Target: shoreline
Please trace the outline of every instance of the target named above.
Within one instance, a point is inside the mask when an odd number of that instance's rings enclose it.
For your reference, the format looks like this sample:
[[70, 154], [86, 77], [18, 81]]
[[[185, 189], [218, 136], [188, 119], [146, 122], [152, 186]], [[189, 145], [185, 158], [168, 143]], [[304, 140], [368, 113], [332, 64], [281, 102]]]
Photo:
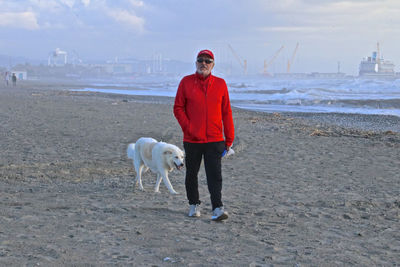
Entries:
[[[303, 119], [315, 125], [322, 124], [326, 126], [337, 126], [349, 129], [366, 131], [385, 132], [387, 131], [400, 132], [400, 117], [398, 116], [386, 114], [367, 114], [353, 113], [331, 112], [298, 112], [276, 111], [262, 111], [237, 107], [234, 106], [235, 102], [231, 101], [232, 108], [249, 111], [262, 114], [271, 114], [278, 113], [290, 117]], [[148, 103], [166, 103], [173, 104], [174, 97], [164, 96], [142, 95], [136, 95], [115, 93], [83, 91], [79, 91], [84, 93], [103, 94], [113, 98], [113, 95], [118, 95], [122, 98], [132, 97], [139, 101], [142, 101]], [[142, 89], [136, 89], [133, 87], [128, 89], [124, 88], [115, 88], [121, 91], [128, 90], [144, 90]], [[92, 88], [105, 89], [110, 88], [110, 86], [106, 88], [103, 86], [85, 86]], [[80, 90], [84, 90], [81, 87]]]
[[[236, 107], [232, 105], [232, 110], [235, 110], [252, 113], [257, 116], [273, 116], [277, 115], [298, 120], [298, 122], [311, 127], [317, 127], [324, 129], [338, 128], [343, 131], [349, 130], [350, 131], [373, 132], [377, 134], [392, 133], [400, 133], [400, 117], [392, 115], [361, 114], [347, 113], [289, 112], [275, 112], [261, 111]], [[98, 92], [74, 91], [73, 88], [78, 89], [89, 86], [84, 83], [71, 83], [63, 80], [59, 81], [55, 80], [53, 84], [45, 81], [35, 82], [25, 82], [21, 85], [17, 86], [16, 90], [20, 89], [32, 91], [38, 90], [39, 91], [62, 91], [66, 94], [71, 94], [84, 96], [91, 95], [101, 98], [106, 98], [129, 102], [131, 101], [139, 103], [164, 104], [173, 105], [174, 101], [174, 97], [145, 95], [129, 95]], [[4, 89], [15, 90], [10, 86], [7, 87], [3, 86]], [[128, 90], [135, 90], [133, 87]]]
[[[280, 111], [260, 111], [263, 113], [269, 114], [278, 113], [301, 118], [308, 118], [312, 121], [321, 120], [321, 123], [334, 125], [349, 128], [353, 128], [368, 131], [391, 131], [400, 132], [400, 128], [398, 125], [400, 121], [400, 116], [388, 114], [371, 114], [355, 113], [333, 112], [308, 112]], [[28, 81], [24, 83], [28, 84], [48, 87], [48, 84], [53, 84], [57, 89], [72, 90], [85, 90], [85, 88], [102, 89], [114, 89], [122, 92], [125, 91], [151, 91], [146, 88], [117, 86], [107, 85], [93, 85], [84, 80], [80, 81], [81, 80], [61, 80], [56, 79], [48, 81]], [[389, 99], [385, 100], [371, 100], [373, 99], [363, 100], [356, 100], [358, 106], [368, 106], [379, 109], [381, 106], [386, 107], [398, 108], [400, 104], [398, 100]], [[150, 102], [145, 98], [153, 99], [174, 98], [167, 96], [137, 95], [137, 97], [142, 97], [143, 101]], [[102, 94], [110, 95], [119, 94], [126, 97], [135, 95], [115, 93], [101, 92]], [[355, 100], [339, 100], [344, 103], [355, 104]], [[231, 99], [231, 104], [242, 103], [242, 100], [232, 101]], [[251, 109], [243, 109], [246, 110], [250, 110], [254, 112], [259, 112], [259, 110]], [[320, 102], [333, 101], [331, 100], [325, 100]], [[353, 120], [351, 116], [357, 117]], [[100, 93], [100, 92], [90, 92], [93, 93]], [[348, 118], [348, 123], [345, 119]], [[383, 120], [379, 119], [380, 116]]]
[[[261, 115], [263, 114], [267, 115], [280, 114], [284, 116], [300, 119], [309, 124], [314, 126], [318, 125], [326, 128], [330, 126], [362, 131], [385, 132], [390, 131], [400, 133], [400, 117], [392, 115], [386, 115], [343, 113], [324, 113], [302, 112], [267, 112], [241, 108], [236, 107], [231, 103], [233, 109], [246, 111]], [[132, 99], [142, 103], [164, 103], [173, 105], [175, 97], [143, 95], [145, 96], [137, 95], [128, 95], [97, 92], [88, 92], [82, 91], [82, 93], [92, 94], [101, 96], [102, 95], [106, 95], [107, 97], [119, 99], [120, 98]]]

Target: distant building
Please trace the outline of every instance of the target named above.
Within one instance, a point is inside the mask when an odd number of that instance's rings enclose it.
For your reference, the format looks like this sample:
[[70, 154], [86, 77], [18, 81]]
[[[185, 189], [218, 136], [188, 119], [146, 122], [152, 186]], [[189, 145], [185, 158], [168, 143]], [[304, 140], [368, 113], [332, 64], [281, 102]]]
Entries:
[[105, 70], [107, 73], [114, 74], [126, 74], [134, 72], [131, 64], [119, 63], [110, 63], [112, 64], [108, 64], [104, 65]]
[[48, 66], [63, 66], [67, 64], [67, 52], [62, 50], [58, 48], [57, 47], [54, 51], [49, 54], [48, 61]]
[[27, 71], [11, 71], [11, 75], [14, 74], [15, 74], [18, 80], [27, 80]]

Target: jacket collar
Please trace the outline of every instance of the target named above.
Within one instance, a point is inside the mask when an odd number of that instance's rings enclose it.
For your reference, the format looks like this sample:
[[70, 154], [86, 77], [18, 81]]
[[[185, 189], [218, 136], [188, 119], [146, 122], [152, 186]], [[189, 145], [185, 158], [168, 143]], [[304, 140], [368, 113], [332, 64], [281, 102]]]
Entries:
[[208, 76], [204, 77], [204, 76], [199, 74], [196, 72], [195, 74], [196, 78], [202, 81], [209, 81], [211, 76], [212, 76], [211, 72]]

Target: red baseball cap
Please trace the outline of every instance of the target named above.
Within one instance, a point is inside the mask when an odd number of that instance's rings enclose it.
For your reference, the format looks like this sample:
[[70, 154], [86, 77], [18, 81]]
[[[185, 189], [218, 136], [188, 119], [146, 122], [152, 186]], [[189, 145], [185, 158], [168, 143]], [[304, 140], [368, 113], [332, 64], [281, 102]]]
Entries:
[[214, 58], [214, 57], [213, 53], [209, 50], [202, 50], [198, 53], [197, 57], [199, 57], [201, 55], [209, 55], [213, 60]]

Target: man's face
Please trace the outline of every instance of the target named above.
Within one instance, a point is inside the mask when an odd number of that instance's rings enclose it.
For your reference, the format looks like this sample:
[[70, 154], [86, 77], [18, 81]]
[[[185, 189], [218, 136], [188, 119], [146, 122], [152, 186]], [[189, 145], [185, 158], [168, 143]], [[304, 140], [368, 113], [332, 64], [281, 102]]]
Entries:
[[196, 61], [196, 69], [197, 73], [205, 77], [209, 75], [214, 66], [214, 61], [209, 55], [203, 54], [198, 57]]

